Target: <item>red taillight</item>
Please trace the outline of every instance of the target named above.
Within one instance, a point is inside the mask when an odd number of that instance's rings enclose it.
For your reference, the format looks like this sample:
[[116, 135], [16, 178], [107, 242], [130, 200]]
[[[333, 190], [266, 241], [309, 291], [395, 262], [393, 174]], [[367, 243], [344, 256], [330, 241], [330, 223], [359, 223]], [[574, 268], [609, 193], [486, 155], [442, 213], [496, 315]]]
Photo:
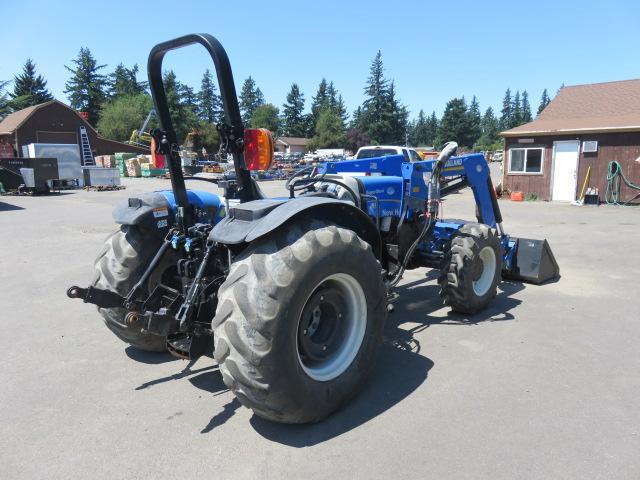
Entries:
[[250, 170], [268, 170], [274, 159], [274, 145], [271, 133], [268, 129], [261, 128], [259, 129], [245, 129], [244, 134], [244, 157], [246, 166]]

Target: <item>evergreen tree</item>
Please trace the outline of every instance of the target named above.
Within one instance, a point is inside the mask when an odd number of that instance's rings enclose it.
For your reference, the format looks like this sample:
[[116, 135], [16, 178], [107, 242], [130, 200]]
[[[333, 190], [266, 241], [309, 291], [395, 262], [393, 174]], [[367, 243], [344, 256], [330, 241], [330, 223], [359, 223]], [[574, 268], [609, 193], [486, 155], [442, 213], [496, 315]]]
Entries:
[[455, 141], [462, 147], [470, 147], [469, 143], [467, 119], [468, 116], [466, 104], [464, 98], [454, 98], [448, 102], [439, 125], [438, 136], [438, 141], [439, 147], [450, 141]]
[[267, 103], [257, 106], [253, 113], [250, 124], [252, 128], [265, 128], [271, 131], [274, 136], [278, 135], [280, 122], [279, 119], [279, 112], [278, 108], [271, 104]]
[[257, 107], [265, 103], [263, 94], [262, 93], [251, 76], [249, 76], [244, 82], [241, 91], [239, 99], [241, 113], [242, 115], [242, 120], [245, 125], [249, 125], [254, 112]]
[[198, 105], [197, 112], [200, 120], [210, 123], [215, 123], [224, 121], [224, 114], [221, 99], [217, 92], [217, 88], [212, 75], [208, 68], [204, 73], [201, 82], [201, 88], [197, 95]]
[[139, 69], [137, 63], [130, 69], [126, 68], [121, 62], [108, 77], [108, 93], [110, 97], [114, 98], [125, 95], [130, 96], [136, 95], [144, 92], [148, 82], [138, 82], [137, 77]]
[[370, 67], [370, 73], [365, 90], [366, 99], [363, 104], [360, 117], [361, 121], [361, 129], [366, 132], [373, 141], [379, 143], [386, 143], [390, 129], [389, 112], [386, 108], [389, 89], [388, 81], [384, 77], [384, 69], [381, 57], [381, 51], [378, 51]]
[[311, 137], [315, 135], [315, 127], [318, 121], [321, 112], [329, 107], [329, 89], [328, 84], [325, 78], [322, 78], [315, 96], [312, 97], [311, 109], [310, 128], [308, 135]]
[[0, 81], [0, 121], [11, 111], [10, 106], [9, 97], [6, 88], [10, 81]]
[[507, 89], [503, 98], [501, 114], [500, 121], [500, 129], [505, 130], [511, 128], [513, 121], [513, 105], [512, 100], [511, 93], [510, 89]]
[[198, 97], [193, 88], [185, 84], [178, 82], [178, 91], [181, 101], [183, 105], [190, 109], [194, 114], [197, 114], [198, 106]]
[[408, 116], [408, 111], [405, 106], [400, 103], [396, 98], [394, 81], [390, 82], [388, 93], [385, 99], [385, 105], [389, 118], [389, 130], [386, 135], [385, 143], [396, 144], [401, 145], [406, 143]]
[[47, 83], [43, 76], [36, 73], [35, 64], [29, 57], [24, 64], [22, 73], [14, 77], [14, 85], [13, 92], [9, 94], [11, 98], [10, 107], [14, 110], [18, 110], [45, 102], [53, 99], [53, 97], [46, 87]]
[[303, 112], [305, 103], [304, 95], [300, 90], [297, 84], [293, 83], [289, 92], [286, 98], [286, 102], [283, 106], [282, 127], [282, 132], [284, 136], [301, 137], [305, 137], [307, 132], [307, 121]]
[[467, 141], [466, 145], [471, 147], [477, 142], [480, 137], [482, 133], [481, 124], [481, 116], [479, 104], [475, 95], [474, 95], [471, 103], [468, 110], [467, 121]]
[[361, 130], [357, 128], [351, 128], [346, 131], [345, 138], [345, 147], [349, 150], [354, 153], [362, 146], [370, 145], [371, 141], [367, 134]]
[[427, 146], [427, 138], [428, 134], [427, 129], [428, 127], [427, 122], [427, 118], [425, 115], [423, 110], [421, 109], [415, 121], [411, 124], [409, 137], [411, 145], [415, 147], [418, 146]]
[[431, 115], [427, 120], [426, 131], [425, 144], [428, 146], [434, 146], [436, 142], [437, 134], [438, 134], [439, 122], [434, 110]]
[[522, 123], [527, 123], [532, 121], [531, 107], [529, 102], [528, 95], [526, 89], [522, 94], [522, 102], [521, 107], [522, 113], [521, 117]]
[[474, 147], [478, 150], [496, 150], [496, 144], [499, 140], [498, 134], [500, 130], [499, 121], [495, 116], [492, 108], [488, 106], [482, 118], [481, 125], [482, 134]]
[[106, 66], [104, 65], [98, 65], [96, 60], [92, 55], [88, 48], [81, 48], [77, 58], [73, 61], [75, 68], [65, 67], [72, 75], [65, 85], [65, 89], [64, 93], [68, 94], [71, 107], [77, 110], [87, 112], [89, 121], [92, 125], [96, 125], [101, 107], [106, 98], [105, 90], [107, 83], [106, 77], [98, 72]]
[[180, 143], [184, 142], [188, 133], [192, 132], [197, 125], [197, 119], [193, 108], [185, 103], [181, 96], [184, 89], [183, 85], [178, 81], [174, 72], [170, 70], [163, 75], [163, 82], [166, 94], [168, 107], [171, 115], [173, 126], [176, 132], [177, 141]]
[[513, 102], [512, 121], [509, 128], [513, 128], [522, 124], [522, 110], [521, 105], [520, 94], [519, 89], [515, 94]]
[[541, 115], [540, 114], [546, 107], [550, 102], [550, 99], [547, 92], [547, 90], [545, 87], [542, 94], [540, 103], [537, 111], [537, 115]]

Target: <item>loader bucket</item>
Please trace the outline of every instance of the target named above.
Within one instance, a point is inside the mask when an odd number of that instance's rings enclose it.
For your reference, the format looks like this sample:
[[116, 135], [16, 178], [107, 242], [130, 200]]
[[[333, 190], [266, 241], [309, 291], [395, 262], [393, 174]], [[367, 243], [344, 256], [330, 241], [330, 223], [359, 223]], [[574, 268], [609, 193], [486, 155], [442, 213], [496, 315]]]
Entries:
[[511, 240], [515, 240], [515, 250], [511, 268], [503, 271], [503, 277], [507, 278], [536, 284], [540, 284], [552, 279], [559, 277], [559, 267], [547, 240], [539, 240], [511, 237]]

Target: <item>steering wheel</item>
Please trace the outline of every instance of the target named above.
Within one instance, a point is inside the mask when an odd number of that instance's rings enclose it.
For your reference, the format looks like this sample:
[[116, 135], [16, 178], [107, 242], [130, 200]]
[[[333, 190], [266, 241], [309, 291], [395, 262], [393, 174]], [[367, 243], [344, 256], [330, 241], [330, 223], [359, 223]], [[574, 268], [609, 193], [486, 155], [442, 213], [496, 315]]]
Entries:
[[[321, 181], [324, 175], [319, 176], [318, 179], [314, 178], [314, 174], [316, 167], [312, 166], [308, 166], [297, 171], [287, 180], [285, 184], [285, 188], [290, 191], [292, 190], [295, 192], [305, 190], [307, 189], [314, 183]], [[300, 181], [300, 186], [295, 184]]]

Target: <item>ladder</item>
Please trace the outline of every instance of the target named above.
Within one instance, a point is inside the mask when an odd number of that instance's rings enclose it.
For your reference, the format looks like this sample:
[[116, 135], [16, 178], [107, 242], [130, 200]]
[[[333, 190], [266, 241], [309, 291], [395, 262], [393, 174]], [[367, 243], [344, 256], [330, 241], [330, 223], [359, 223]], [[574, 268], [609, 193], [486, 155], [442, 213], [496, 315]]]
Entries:
[[79, 126], [80, 142], [82, 158], [82, 166], [95, 166], [95, 163], [89, 140], [85, 126]]

